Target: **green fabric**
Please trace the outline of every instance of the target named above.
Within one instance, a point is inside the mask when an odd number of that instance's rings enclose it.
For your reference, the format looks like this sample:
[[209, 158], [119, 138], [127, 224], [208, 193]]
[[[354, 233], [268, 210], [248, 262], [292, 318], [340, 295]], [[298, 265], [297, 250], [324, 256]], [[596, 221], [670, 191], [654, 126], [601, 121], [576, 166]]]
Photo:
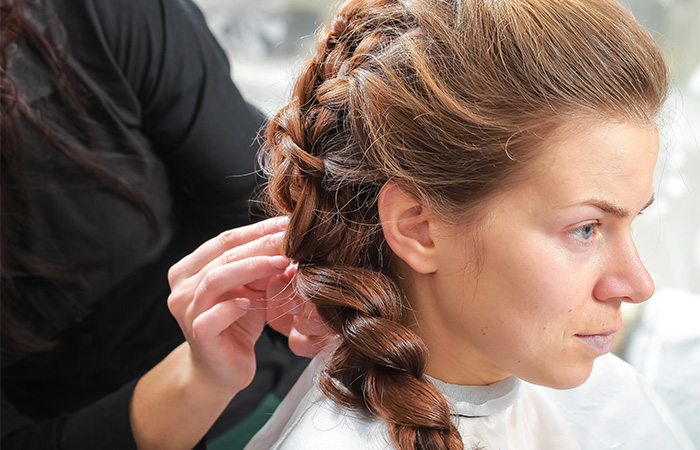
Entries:
[[273, 394], [268, 394], [254, 411], [245, 419], [230, 430], [215, 438], [207, 443], [207, 449], [212, 450], [242, 450], [248, 442], [255, 434], [267, 421], [280, 403], [280, 399]]

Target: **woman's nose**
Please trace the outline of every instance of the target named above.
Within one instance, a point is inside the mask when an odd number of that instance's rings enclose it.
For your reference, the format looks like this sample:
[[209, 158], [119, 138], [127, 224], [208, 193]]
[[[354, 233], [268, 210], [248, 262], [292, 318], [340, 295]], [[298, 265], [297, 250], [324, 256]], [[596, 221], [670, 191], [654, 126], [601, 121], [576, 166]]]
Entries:
[[622, 244], [609, 249], [604, 265], [604, 269], [594, 289], [594, 297], [601, 301], [618, 300], [633, 303], [640, 303], [650, 298], [654, 291], [654, 283], [640, 258], [635, 245], [630, 235]]

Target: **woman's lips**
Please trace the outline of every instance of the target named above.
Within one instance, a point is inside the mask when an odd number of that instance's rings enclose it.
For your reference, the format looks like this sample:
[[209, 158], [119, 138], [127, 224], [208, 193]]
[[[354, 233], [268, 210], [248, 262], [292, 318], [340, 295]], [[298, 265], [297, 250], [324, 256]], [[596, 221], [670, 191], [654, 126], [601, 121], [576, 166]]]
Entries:
[[574, 335], [589, 347], [593, 350], [600, 355], [610, 352], [612, 348], [614, 336], [615, 331], [605, 332], [605, 333], [589, 335]]

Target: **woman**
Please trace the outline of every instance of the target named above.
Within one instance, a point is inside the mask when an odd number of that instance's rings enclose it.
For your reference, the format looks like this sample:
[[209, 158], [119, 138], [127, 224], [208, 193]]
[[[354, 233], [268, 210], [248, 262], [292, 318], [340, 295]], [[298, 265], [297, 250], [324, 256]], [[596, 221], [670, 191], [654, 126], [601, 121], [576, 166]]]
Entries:
[[[620, 328], [622, 302], [644, 302], [654, 289], [630, 236], [631, 221], [653, 201], [652, 176], [658, 152], [656, 120], [667, 90], [667, 70], [656, 44], [628, 12], [613, 1], [527, 0], [346, 1], [329, 29], [321, 34], [316, 56], [302, 69], [291, 100], [268, 125], [263, 156], [270, 178], [267, 193], [275, 210], [292, 216], [286, 236], [286, 255], [298, 263], [297, 292], [314, 302], [326, 323], [340, 336], [337, 346], [326, 359], [319, 359], [318, 379], [301, 401], [290, 399], [250, 448], [318, 449], [325, 448], [472, 449], [675, 448], [680, 445], [641, 388], [640, 381], [627, 365], [611, 356], [594, 360], [610, 351], [614, 333]], [[621, 387], [618, 406], [628, 407], [628, 430], [600, 431], [611, 409], [598, 414], [604, 398]], [[568, 389], [582, 385], [594, 371], [591, 380], [605, 380], [594, 389], [559, 393], [547, 388]], [[595, 413], [584, 415], [583, 400], [598, 394]]]
[[[206, 445], [203, 437], [235, 396], [218, 429], [226, 429], [246, 417], [269, 392], [284, 393], [303, 369], [304, 362], [292, 356], [283, 337], [264, 328], [265, 315], [225, 306], [232, 292], [251, 301], [266, 297], [266, 284], [294, 274], [288, 260], [277, 255], [284, 221], [274, 220], [221, 234], [176, 265], [168, 277], [168, 269], [199, 244], [229, 228], [250, 223], [250, 196], [256, 187], [254, 139], [260, 125], [259, 118], [244, 101], [231, 80], [229, 64], [194, 3], [189, 1], [13, 0], [0, 3], [2, 207], [2, 449], [189, 448]], [[195, 323], [206, 324], [206, 332], [195, 333]], [[211, 282], [222, 274], [227, 283]]]

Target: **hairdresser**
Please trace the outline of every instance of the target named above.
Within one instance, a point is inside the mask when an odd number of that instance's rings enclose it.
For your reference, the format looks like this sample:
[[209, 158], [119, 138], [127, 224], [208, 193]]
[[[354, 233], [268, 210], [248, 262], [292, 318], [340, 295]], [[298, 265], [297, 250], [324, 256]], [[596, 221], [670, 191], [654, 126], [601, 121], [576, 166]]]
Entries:
[[227, 429], [247, 416], [269, 392], [282, 397], [306, 363], [288, 350], [286, 337], [264, 326], [269, 320], [292, 337], [291, 344], [302, 351], [309, 340], [300, 335], [287, 314], [295, 305], [285, 289], [296, 270], [279, 253], [280, 232], [287, 226], [282, 218], [248, 224], [263, 217], [248, 201], [256, 187], [254, 139], [262, 119], [245, 103], [231, 81], [228, 60], [207, 27], [202, 14], [190, 0], [5, 0], [1, 1], [2, 178], [2, 449], [182, 449], [206, 446], [206, 434], [217, 420], [218, 429]]

